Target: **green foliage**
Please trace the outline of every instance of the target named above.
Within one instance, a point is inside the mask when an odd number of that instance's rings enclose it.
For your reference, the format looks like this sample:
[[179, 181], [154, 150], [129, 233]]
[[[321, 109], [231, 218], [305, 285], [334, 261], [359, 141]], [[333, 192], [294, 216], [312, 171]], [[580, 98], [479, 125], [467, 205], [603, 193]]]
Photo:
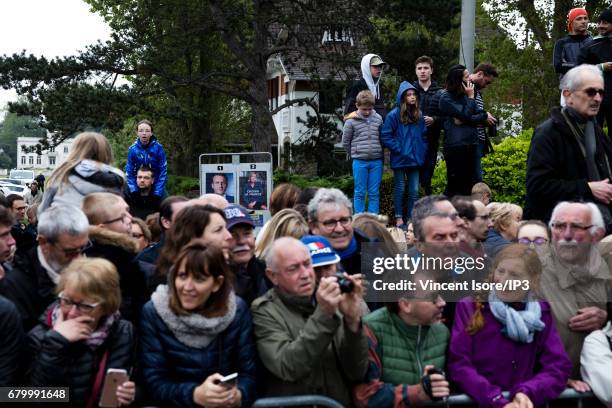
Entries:
[[47, 133], [34, 121], [32, 117], [22, 116], [12, 113], [8, 113], [3, 121], [0, 125], [0, 148], [2, 148], [5, 154], [0, 156], [0, 168], [6, 168], [8, 169], [16, 167], [17, 153], [17, 138], [21, 136], [42, 137]]
[[196, 191], [198, 196], [200, 189], [199, 184], [199, 179], [191, 177], [168, 175], [166, 189], [169, 195], [180, 195], [185, 196], [193, 194]]
[[[524, 206], [526, 191], [525, 181], [526, 177], [526, 165], [527, 155], [534, 129], [528, 129], [515, 138], [508, 137], [498, 144], [494, 145], [494, 153], [482, 158], [483, 180], [492, 189], [492, 201], [509, 202]], [[442, 194], [446, 186], [446, 166], [443, 159], [437, 164], [432, 181], [433, 194]]]

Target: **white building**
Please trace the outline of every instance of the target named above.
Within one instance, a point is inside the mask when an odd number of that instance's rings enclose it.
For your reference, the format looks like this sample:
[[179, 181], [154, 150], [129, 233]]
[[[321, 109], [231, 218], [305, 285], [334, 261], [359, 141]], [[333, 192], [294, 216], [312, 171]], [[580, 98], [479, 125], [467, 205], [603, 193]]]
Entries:
[[39, 137], [17, 137], [17, 169], [24, 169], [33, 170], [37, 173], [48, 174], [65, 161], [70, 151], [73, 138], [66, 139], [56, 146], [44, 151], [39, 155], [35, 152], [26, 153], [22, 148], [36, 146], [39, 142]]

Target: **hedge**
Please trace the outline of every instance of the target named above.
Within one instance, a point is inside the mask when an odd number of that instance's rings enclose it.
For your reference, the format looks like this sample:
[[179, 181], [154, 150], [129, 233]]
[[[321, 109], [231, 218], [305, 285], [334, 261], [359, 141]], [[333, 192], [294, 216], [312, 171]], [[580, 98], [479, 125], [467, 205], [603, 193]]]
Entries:
[[[494, 153], [483, 158], [482, 163], [484, 180], [492, 190], [492, 201], [511, 202], [523, 206], [525, 199], [526, 189], [525, 185], [527, 153], [533, 133], [533, 129], [528, 129], [515, 138], [511, 137], [506, 138], [494, 146]], [[352, 197], [354, 185], [352, 176], [332, 177], [324, 178], [290, 174], [282, 170], [278, 170], [273, 173], [274, 186], [284, 182], [291, 182], [302, 188], [311, 187], [335, 187], [343, 191], [347, 196]], [[393, 174], [388, 168], [384, 173], [380, 191], [381, 197], [380, 208], [382, 213], [393, 219]], [[178, 194], [185, 195], [199, 190], [199, 180], [195, 178], [169, 175], [167, 189], [170, 194]], [[440, 160], [436, 167], [432, 181], [432, 189], [435, 194], [442, 194], [446, 186], [446, 166], [444, 160]]]

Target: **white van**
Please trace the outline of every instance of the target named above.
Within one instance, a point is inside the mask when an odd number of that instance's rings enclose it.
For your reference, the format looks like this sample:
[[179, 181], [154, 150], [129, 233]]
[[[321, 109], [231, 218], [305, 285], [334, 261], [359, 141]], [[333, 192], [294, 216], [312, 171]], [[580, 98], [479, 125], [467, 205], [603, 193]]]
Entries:
[[35, 175], [34, 171], [30, 170], [22, 170], [14, 169], [10, 171], [9, 179], [17, 180], [23, 185], [29, 185], [33, 180], [34, 182]]

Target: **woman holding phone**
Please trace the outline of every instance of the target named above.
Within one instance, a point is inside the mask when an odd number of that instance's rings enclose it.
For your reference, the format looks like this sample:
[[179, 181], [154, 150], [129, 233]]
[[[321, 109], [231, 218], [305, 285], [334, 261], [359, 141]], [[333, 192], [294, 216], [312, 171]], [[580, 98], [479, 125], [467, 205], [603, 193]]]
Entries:
[[[250, 406], [254, 400], [256, 368], [256, 351], [252, 331], [251, 315], [245, 302], [234, 294], [231, 274], [222, 250], [201, 239], [196, 239], [187, 244], [179, 253], [168, 274], [167, 285], [159, 285], [142, 311], [140, 337], [140, 362], [144, 383], [152, 404], [163, 406], [190, 407], [196, 406], [217, 407]], [[237, 372], [237, 382], [225, 382], [223, 378]]]
[[[120, 369], [129, 372], [134, 364], [135, 337], [131, 323], [121, 318], [118, 311], [121, 301], [119, 278], [115, 267], [109, 261], [99, 258], [81, 258], [73, 261], [61, 274], [57, 288], [58, 300], [51, 305], [40, 318], [40, 323], [29, 333], [28, 342], [30, 361], [27, 377], [30, 386], [43, 387], [70, 387], [70, 402], [72, 406], [97, 407], [107, 370], [112, 369]], [[115, 393], [117, 404], [130, 405], [135, 399], [135, 383], [127, 380], [118, 386]]]
[[464, 65], [455, 65], [449, 70], [446, 80], [446, 88], [441, 95], [439, 105], [440, 115], [446, 117], [444, 124], [444, 156], [447, 167], [447, 185], [445, 194], [450, 197], [457, 195], [470, 195], [472, 187], [478, 180], [477, 171], [477, 163], [480, 159], [477, 147], [479, 142], [476, 124], [485, 122], [488, 114], [476, 104], [474, 84], [469, 80], [469, 73]]

